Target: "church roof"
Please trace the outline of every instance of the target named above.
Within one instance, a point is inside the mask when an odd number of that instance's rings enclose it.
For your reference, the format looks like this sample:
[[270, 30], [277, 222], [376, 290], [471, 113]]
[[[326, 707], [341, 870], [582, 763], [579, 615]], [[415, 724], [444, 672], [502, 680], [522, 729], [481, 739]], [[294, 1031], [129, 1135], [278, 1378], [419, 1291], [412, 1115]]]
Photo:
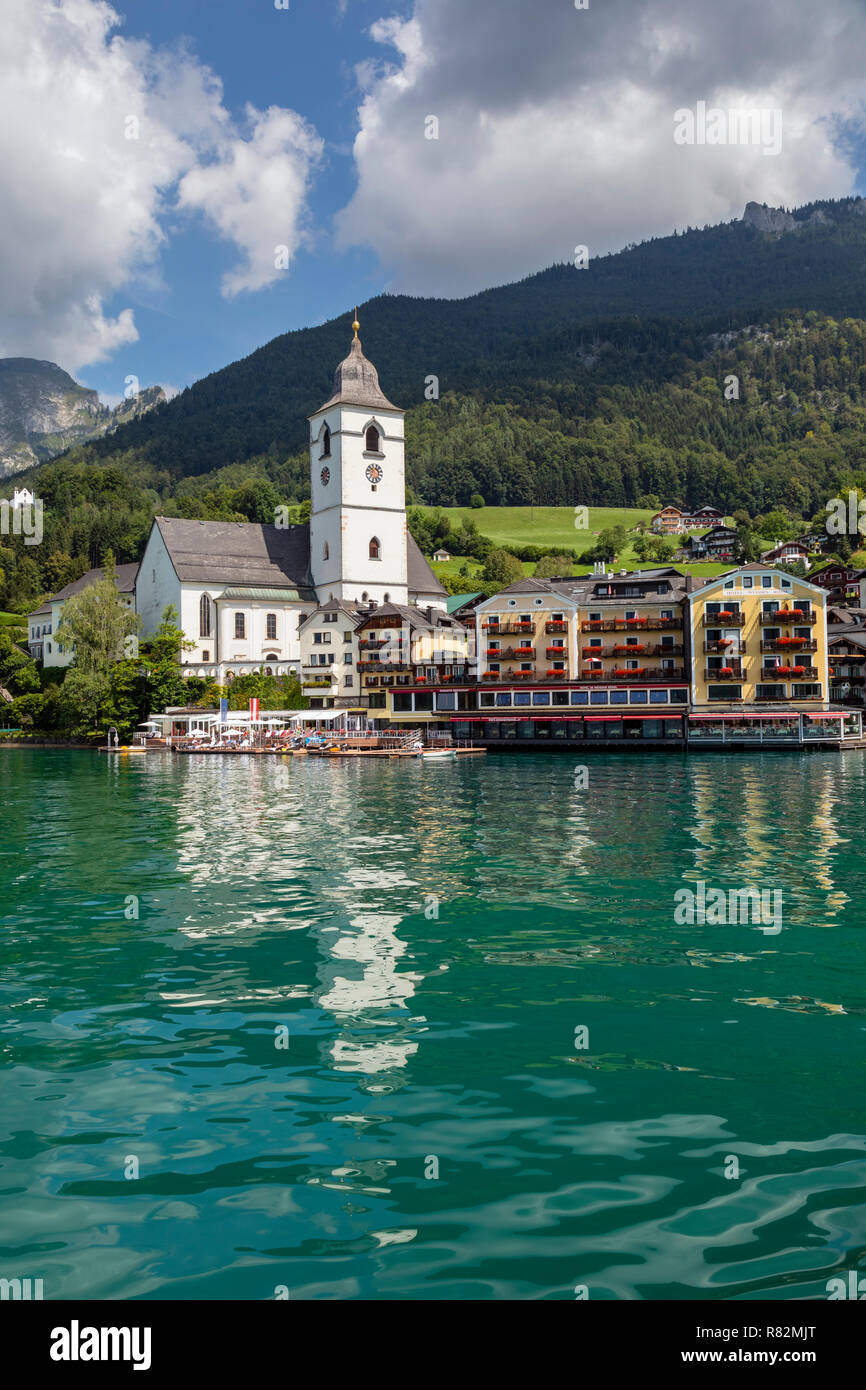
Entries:
[[260, 588], [301, 591], [301, 598], [312, 596], [302, 591], [310, 589], [309, 565], [310, 559], [309, 526], [305, 524], [282, 528], [269, 524], [193, 520], [178, 518], [155, 517], [155, 521], [179, 579], [183, 582], [224, 583], [245, 589]]
[[[179, 579], [183, 582], [207, 584], [226, 583], [234, 589], [243, 589], [247, 598], [257, 597], [251, 590], [281, 590], [284, 599], [316, 600], [310, 577], [310, 540], [308, 523], [281, 529], [270, 524], [191, 520], [179, 518], [156, 517], [155, 521]], [[407, 532], [407, 574], [409, 593], [424, 596], [445, 594], [445, 590], [435, 576], [412, 535]], [[126, 568], [131, 569], [133, 578], [138, 566], [118, 566], [118, 579]]]
[[437, 578], [412, 534], [407, 529], [407, 572], [409, 593], [442, 595], [448, 592]]
[[338, 404], [344, 404], [402, 412], [385, 397], [380, 387], [376, 368], [363, 354], [360, 341], [356, 334], [352, 342], [348, 356], [338, 365], [334, 378], [333, 395], [315, 414]]
[[[90, 586], [104, 580], [105, 572], [102, 566], [88, 571], [78, 579], [68, 584], [52, 597], [51, 602], [65, 600], [78, 594]], [[136, 562], [116, 565], [115, 570], [115, 581], [119, 593], [132, 593], [140, 564]]]

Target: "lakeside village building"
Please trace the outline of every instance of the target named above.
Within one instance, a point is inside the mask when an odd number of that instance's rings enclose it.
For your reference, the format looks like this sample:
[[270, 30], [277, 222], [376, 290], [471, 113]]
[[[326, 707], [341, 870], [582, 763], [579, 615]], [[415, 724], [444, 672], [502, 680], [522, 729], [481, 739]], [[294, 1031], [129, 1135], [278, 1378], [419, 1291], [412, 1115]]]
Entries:
[[[221, 685], [262, 668], [269, 674], [297, 673], [318, 719], [331, 710], [351, 727], [421, 727], [492, 746], [632, 745], [639, 746], [848, 743], [861, 739], [862, 682], [831, 681], [828, 645], [829, 588], [778, 571], [769, 563], [747, 564], [702, 583], [670, 567], [569, 578], [521, 579], [488, 600], [471, 595], [451, 602], [408, 530], [405, 499], [404, 412], [385, 398], [374, 367], [363, 355], [356, 322], [349, 354], [336, 370], [332, 396], [310, 417], [311, 518], [308, 525], [285, 526], [156, 518], [139, 566], [118, 566], [118, 592], [139, 612], [143, 637], [152, 634], [171, 603], [193, 648], [181, 656], [186, 675], [213, 676]], [[48, 665], [67, 664], [73, 654], [57, 650], [53, 637], [64, 600], [100, 576], [97, 570], [75, 582], [30, 617], [30, 651]], [[866, 643], [847, 632], [838, 652], [846, 671], [866, 654]]]

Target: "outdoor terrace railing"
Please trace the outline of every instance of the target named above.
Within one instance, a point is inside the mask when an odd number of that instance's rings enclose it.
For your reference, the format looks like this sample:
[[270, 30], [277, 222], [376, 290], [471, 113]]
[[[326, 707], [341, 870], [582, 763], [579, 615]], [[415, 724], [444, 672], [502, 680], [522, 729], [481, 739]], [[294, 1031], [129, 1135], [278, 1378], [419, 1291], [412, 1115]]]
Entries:
[[787, 637], [775, 639], [762, 639], [760, 645], [761, 653], [780, 653], [795, 656], [801, 653], [812, 653], [817, 651], [817, 640], [798, 637]]
[[742, 627], [745, 623], [745, 614], [741, 612], [734, 612], [730, 610], [723, 610], [714, 614], [703, 613], [703, 627]]
[[390, 674], [398, 672], [411, 672], [414, 668], [410, 663], [390, 661], [385, 662], [373, 661], [362, 661], [357, 662], [357, 666], [360, 671], [365, 671], [375, 672], [381, 674]]
[[618, 618], [609, 618], [598, 620], [586, 620], [581, 623], [581, 632], [631, 632], [649, 630], [681, 629], [683, 625], [683, 617], [663, 618], [656, 616], [646, 616], [632, 619]]
[[806, 611], [795, 608], [793, 609], [781, 609], [771, 612], [762, 612], [760, 616], [761, 626], [774, 626], [784, 623], [793, 623], [799, 625], [814, 625], [817, 619], [817, 614], [812, 611]]
[[556, 633], [566, 633], [568, 630], [568, 621], [552, 620], [545, 623], [545, 631], [547, 634]]
[[741, 681], [747, 679], [747, 669], [742, 667], [740, 662], [733, 662], [728, 665], [718, 668], [705, 667], [704, 672], [704, 678], [706, 682], [727, 681]]
[[779, 678], [790, 679], [813, 679], [818, 677], [818, 669], [811, 665], [787, 665], [762, 668], [761, 679], [767, 681], [772, 681]]
[[598, 681], [617, 682], [633, 680], [643, 682], [676, 681], [685, 680], [685, 671], [681, 668], [667, 669], [642, 667], [637, 670], [616, 669], [609, 671], [583, 671], [580, 677], [580, 681]]
[[501, 634], [506, 635], [535, 635], [535, 624], [531, 622], [508, 621], [502, 622], [497, 622], [492, 619], [482, 623], [482, 629], [486, 631], [491, 635]]

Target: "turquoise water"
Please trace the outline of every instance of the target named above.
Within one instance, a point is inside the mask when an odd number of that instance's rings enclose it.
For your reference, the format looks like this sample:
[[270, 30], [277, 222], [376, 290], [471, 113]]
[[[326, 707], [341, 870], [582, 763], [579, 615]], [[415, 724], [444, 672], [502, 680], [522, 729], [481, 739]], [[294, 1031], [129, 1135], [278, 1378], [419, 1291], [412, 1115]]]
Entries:
[[[863, 753], [592, 754], [586, 786], [572, 757], [537, 752], [440, 763], [142, 757], [6, 750], [2, 756], [2, 1104], [0, 1108], [0, 1276], [44, 1278], [44, 1298], [270, 1299], [282, 1288], [294, 1299], [573, 1299], [579, 1285], [594, 1299], [823, 1299], [828, 1277], [866, 1264], [864, 1089], [866, 923], [862, 834], [866, 765]], [[752, 885], [783, 890], [784, 929], [775, 935], [751, 926], [675, 926], [674, 892], [695, 879], [724, 888]]]

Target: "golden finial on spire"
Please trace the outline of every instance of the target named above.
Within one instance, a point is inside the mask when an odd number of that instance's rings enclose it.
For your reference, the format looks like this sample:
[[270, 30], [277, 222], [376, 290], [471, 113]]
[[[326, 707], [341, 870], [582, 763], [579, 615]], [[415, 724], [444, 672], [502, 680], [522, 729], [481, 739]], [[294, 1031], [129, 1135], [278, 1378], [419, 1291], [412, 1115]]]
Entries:
[[358, 319], [358, 310], [356, 305], [355, 308], [355, 315], [354, 320], [352, 326], [354, 333], [355, 340], [357, 339], [360, 326]]

